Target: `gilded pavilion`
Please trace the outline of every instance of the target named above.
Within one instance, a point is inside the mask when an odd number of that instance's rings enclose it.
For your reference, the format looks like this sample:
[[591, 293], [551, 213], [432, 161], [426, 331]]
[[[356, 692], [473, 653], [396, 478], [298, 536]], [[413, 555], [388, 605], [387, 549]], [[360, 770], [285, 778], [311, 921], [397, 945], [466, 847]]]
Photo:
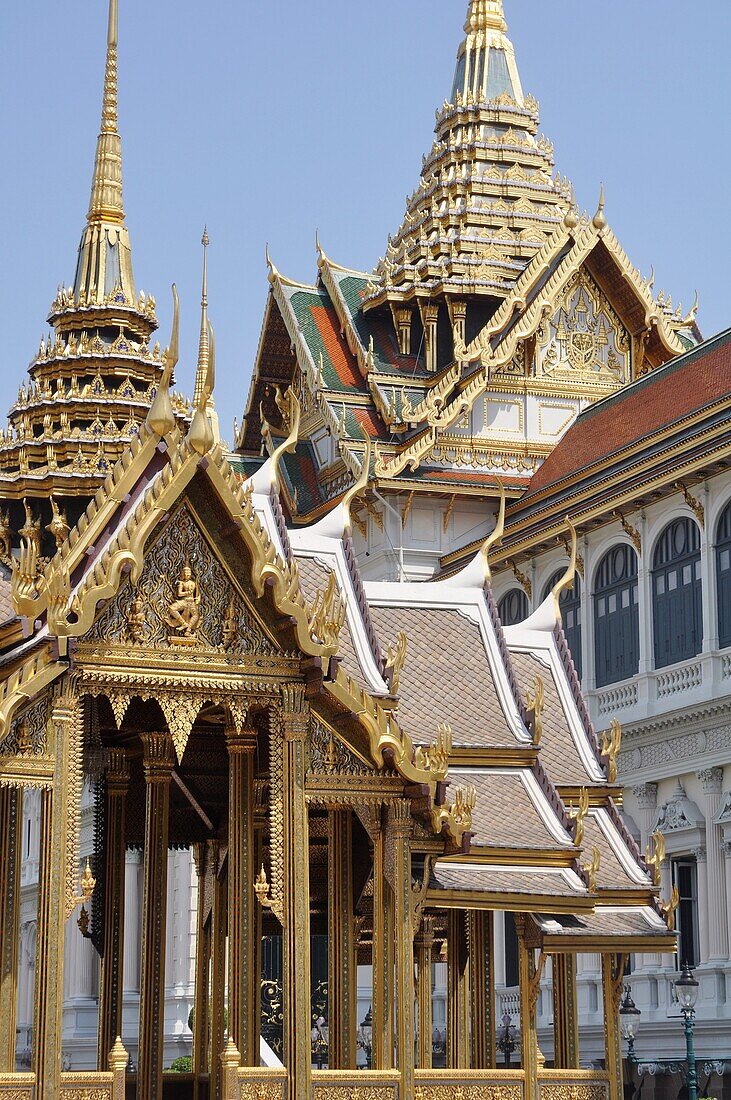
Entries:
[[[136, 289], [123, 203], [117, 108], [117, 0], [110, 0], [103, 108], [89, 209], [73, 285], [59, 289], [48, 316], [53, 333], [39, 348], [0, 442], [2, 665], [0, 724], [0, 1100], [161, 1100], [162, 1096], [225, 1100], [620, 1100], [623, 1074], [618, 1010], [629, 953], [674, 951], [676, 894], [661, 896], [662, 834], [641, 853], [623, 822], [617, 772], [622, 727], [612, 718], [594, 731], [561, 622], [561, 601], [577, 576], [577, 533], [570, 515], [555, 519], [550, 538], [566, 545], [562, 571], [535, 613], [504, 630], [492, 592], [490, 563], [500, 556], [507, 502], [517, 500], [580, 411], [667, 363], [698, 340], [695, 315], [673, 309], [633, 267], [608, 226], [603, 195], [593, 218], [578, 211], [569, 182], [554, 173], [551, 142], [539, 135], [538, 103], [523, 91], [501, 0], [471, 0], [450, 96], [437, 112], [436, 137], [400, 226], [371, 274], [334, 264], [318, 243], [315, 284], [294, 283], [269, 263], [269, 297], [249, 398], [233, 452], [220, 443], [214, 410], [215, 346], [204, 288], [194, 400], [170, 396], [178, 354], [178, 303], [168, 347], [155, 343], [155, 301]], [[191, 1073], [163, 1073], [167, 851], [192, 848], [199, 879]], [[28, 788], [41, 791], [41, 834], [32, 1062], [29, 1072], [15, 1072], [21, 804]], [[63, 1069], [62, 992], [67, 936], [89, 938], [99, 958], [98, 1068], [82, 1073]], [[121, 1034], [126, 850], [144, 854], [139, 1027], [133, 1065]], [[511, 913], [517, 934], [520, 1010], [517, 1067], [499, 1068], [494, 981], [494, 914]], [[601, 956], [604, 1068], [581, 1070], [575, 959]], [[432, 1065], [432, 962], [448, 964], [447, 1067]], [[367, 967], [372, 985], [369, 1069], [357, 1069], [357, 968]], [[537, 1043], [535, 1006], [548, 967], [554, 988], [554, 1056], [547, 1062]], [[94, 856], [79, 860], [80, 801], [84, 785], [95, 793]], [[262, 1058], [263, 997], [279, 1031], [278, 1059]], [[262, 943], [280, 944], [280, 973], [263, 980]], [[327, 945], [321, 973], [311, 948], [315, 938]], [[444, 544], [470, 551], [444, 562]]]

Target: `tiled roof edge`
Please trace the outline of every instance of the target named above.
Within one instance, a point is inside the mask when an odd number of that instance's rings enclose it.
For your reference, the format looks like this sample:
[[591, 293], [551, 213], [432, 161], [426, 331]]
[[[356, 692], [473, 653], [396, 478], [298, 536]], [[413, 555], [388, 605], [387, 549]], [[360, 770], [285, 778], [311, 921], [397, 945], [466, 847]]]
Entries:
[[382, 652], [371, 614], [370, 609], [362, 579], [357, 563], [352, 537], [348, 530], [343, 535], [344, 554], [356, 595], [358, 605], [372, 652], [380, 673], [385, 679], [385, 659]]

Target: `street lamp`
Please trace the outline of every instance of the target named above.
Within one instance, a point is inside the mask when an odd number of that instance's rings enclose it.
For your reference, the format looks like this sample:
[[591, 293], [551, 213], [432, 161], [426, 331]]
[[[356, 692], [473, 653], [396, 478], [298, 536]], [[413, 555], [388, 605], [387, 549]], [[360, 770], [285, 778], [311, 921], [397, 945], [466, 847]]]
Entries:
[[622, 1035], [628, 1044], [628, 1059], [630, 1063], [637, 1063], [637, 1058], [634, 1049], [635, 1042], [640, 1025], [641, 1012], [635, 1004], [631, 995], [631, 986], [627, 985], [619, 1010], [621, 1025]]
[[693, 1039], [694, 1021], [695, 1015], [694, 1011], [698, 995], [699, 984], [687, 962], [684, 962], [681, 975], [675, 982], [675, 991], [684, 1019], [684, 1027], [686, 1038], [688, 1073], [688, 1100], [697, 1100], [697, 1075], [696, 1062]]
[[505, 1012], [502, 1018], [501, 1026], [497, 1029], [496, 1042], [497, 1047], [504, 1056], [504, 1063], [506, 1068], [510, 1068], [511, 1062], [511, 1056], [516, 1048], [518, 1034], [516, 1029], [512, 1022], [510, 1014]]
[[373, 1031], [372, 1024], [372, 1006], [370, 1006], [364, 1019], [361, 1023], [357, 1037], [357, 1045], [364, 1053], [366, 1060], [366, 1068], [370, 1070], [372, 1063], [372, 1035]]

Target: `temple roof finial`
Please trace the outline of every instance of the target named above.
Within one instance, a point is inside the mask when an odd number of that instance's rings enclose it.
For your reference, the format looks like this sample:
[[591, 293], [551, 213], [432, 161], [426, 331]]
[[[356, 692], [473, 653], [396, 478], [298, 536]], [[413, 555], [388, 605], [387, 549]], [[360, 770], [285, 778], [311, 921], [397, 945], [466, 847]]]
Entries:
[[124, 218], [122, 187], [122, 162], [121, 141], [118, 130], [118, 0], [109, 0], [109, 9], [106, 62], [101, 125], [98, 140], [88, 219], [89, 223], [108, 222], [123, 224]]
[[502, 0], [470, 0], [470, 4], [465, 29], [466, 33], [473, 33], [481, 31], [494, 30], [507, 32], [507, 23], [504, 12]]
[[208, 310], [207, 265], [207, 249], [210, 242], [205, 226], [201, 242], [203, 247], [203, 267], [201, 309], [201, 324], [197, 371], [193, 402], [194, 409], [198, 407], [207, 380], [210, 361], [210, 352]]

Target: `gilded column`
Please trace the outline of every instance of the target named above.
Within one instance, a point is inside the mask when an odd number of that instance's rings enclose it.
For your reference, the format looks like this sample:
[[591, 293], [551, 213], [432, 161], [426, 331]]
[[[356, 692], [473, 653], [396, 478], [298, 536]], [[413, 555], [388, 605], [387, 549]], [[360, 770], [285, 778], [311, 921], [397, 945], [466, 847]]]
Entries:
[[348, 810], [330, 810], [328, 816], [329, 841], [328, 882], [328, 976], [329, 1066], [333, 1069], [352, 1069], [356, 1066], [355, 1049], [356, 1011], [357, 1007], [356, 944], [354, 914], [352, 852], [352, 812]]
[[306, 784], [306, 743], [309, 726], [309, 711], [303, 684], [293, 684], [282, 687], [282, 709], [281, 713], [284, 759], [284, 839], [285, 873], [284, 908], [285, 1047], [286, 1063], [289, 1073], [289, 1100], [309, 1100], [311, 1089], [310, 1009], [311, 1003], [310, 945], [309, 833], [308, 813], [305, 790]]
[[22, 855], [23, 792], [20, 788], [1, 787], [0, 792], [0, 1072], [15, 1072], [18, 969], [20, 878]]
[[213, 881], [213, 901], [211, 921], [212, 956], [211, 973], [211, 1019], [210, 1050], [211, 1100], [222, 1100], [224, 1084], [221, 1057], [225, 1049], [225, 1010], [227, 953], [226, 948], [228, 919], [227, 912], [229, 899], [227, 874], [221, 864], [222, 854], [217, 844], [210, 847]]
[[229, 950], [228, 1001], [229, 1035], [239, 1051], [243, 1066], [259, 1066], [259, 1029], [256, 1017], [255, 959], [261, 948], [255, 937], [254, 883], [256, 872], [254, 861], [254, 830], [255, 808], [254, 780], [257, 740], [256, 729], [229, 729], [226, 735], [229, 760], [228, 877], [229, 886], [228, 927]]
[[434, 944], [434, 917], [428, 914], [422, 918], [421, 927], [414, 941], [416, 959], [417, 989], [416, 995], [418, 1018], [417, 1043], [417, 1069], [432, 1069], [432, 1034], [433, 1028], [432, 1005], [432, 959]]
[[554, 1026], [554, 1064], [556, 1068], [579, 1069], [579, 1045], [576, 978], [576, 957], [572, 955], [552, 955], [553, 979]]
[[196, 844], [193, 850], [197, 879], [196, 961], [193, 1030], [193, 1054], [194, 1100], [198, 1100], [200, 1093], [200, 1077], [208, 1072], [208, 1046], [209, 1026], [211, 941], [212, 880], [210, 872], [210, 862], [213, 857], [209, 852], [212, 846], [210, 842]]
[[82, 779], [83, 715], [81, 701], [70, 693], [55, 698], [48, 729], [50, 736], [49, 751], [55, 755], [56, 762], [53, 789], [41, 791], [41, 850], [39, 870], [38, 927], [36, 963], [33, 1067], [37, 1076], [36, 1095], [44, 1100], [55, 1100], [59, 1097], [62, 1054], [62, 1011], [63, 1003], [65, 922], [73, 911], [78, 885], [77, 847]]
[[448, 945], [447, 1038], [447, 1061], [450, 1069], [469, 1069], [470, 1045], [470, 1026], [469, 1011], [470, 1007], [469, 986], [467, 923], [468, 915], [464, 910], [448, 910]]
[[167, 732], [142, 734], [144, 771], [146, 788], [146, 807], [141, 965], [139, 1043], [137, 1092], [138, 1100], [162, 1100], [163, 1079], [165, 950], [170, 787], [175, 758], [171, 735]]
[[493, 950], [493, 912], [475, 910], [468, 913], [470, 1022], [471, 1026], [471, 1069], [495, 1068], [495, 1032]]
[[522, 914], [516, 914], [515, 923], [518, 939], [518, 951], [521, 1015], [520, 1020], [521, 1062], [525, 1077], [525, 1090], [526, 1100], [538, 1100], [538, 1048], [536, 1022], [536, 1012], [539, 983], [539, 976], [536, 970], [534, 945], [530, 932], [529, 918]]
[[411, 819], [410, 802], [400, 799], [393, 806], [391, 812], [391, 824], [394, 852], [395, 938], [395, 1003], [396, 1045], [398, 1064], [401, 1080], [401, 1096], [412, 1097], [414, 1093], [414, 1060], [415, 1056], [414, 1033], [414, 984], [413, 941], [411, 917]]
[[108, 755], [106, 779], [106, 875], [104, 897], [104, 951], [101, 963], [98, 1054], [98, 1069], [106, 1072], [110, 1054], [122, 1030], [125, 915], [125, 880], [126, 858], [125, 835], [125, 808], [130, 776], [129, 763], [124, 749], [111, 749]]
[[430, 372], [436, 372], [438, 368], [438, 322], [439, 308], [437, 304], [427, 303], [420, 306], [424, 332], [424, 338], [426, 353], [426, 369]]
[[386, 830], [381, 817], [373, 839], [373, 949], [372, 961], [373, 983], [373, 1004], [372, 1008], [373, 1028], [373, 1047], [372, 1060], [374, 1069], [393, 1069], [394, 1042], [393, 1009], [394, 998], [393, 979], [395, 962], [394, 951], [394, 896], [392, 888], [386, 877]]
[[609, 1079], [609, 1100], [621, 1100], [623, 1093], [623, 1077], [621, 1035], [619, 1009], [622, 991], [622, 981], [626, 962], [625, 957], [605, 953], [602, 957], [602, 976], [605, 1048], [605, 1063]]

